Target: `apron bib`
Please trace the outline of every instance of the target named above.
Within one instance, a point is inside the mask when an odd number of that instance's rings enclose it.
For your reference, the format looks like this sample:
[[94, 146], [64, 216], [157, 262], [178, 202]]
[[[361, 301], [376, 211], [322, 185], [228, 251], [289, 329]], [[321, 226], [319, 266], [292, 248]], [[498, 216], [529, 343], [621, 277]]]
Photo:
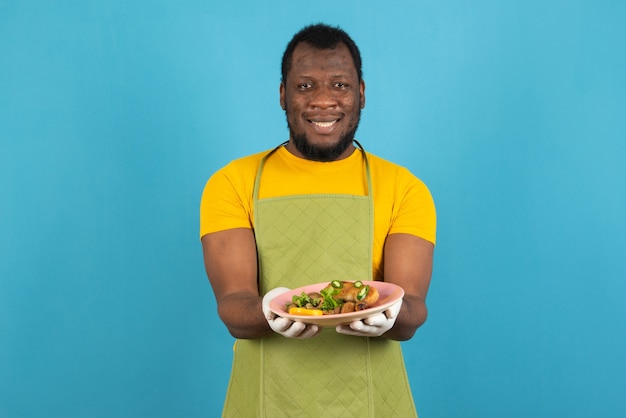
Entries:
[[[278, 334], [260, 340], [237, 340], [232, 373], [223, 416], [280, 418], [305, 417], [416, 417], [399, 343], [388, 339], [347, 336], [335, 333], [334, 328], [326, 328], [317, 337], [303, 340], [286, 338]], [[278, 286], [293, 288], [336, 280], [372, 280], [373, 199], [368, 159], [363, 150], [368, 196], [341, 195], [300, 195], [258, 199], [263, 169], [273, 150], [260, 163], [254, 190], [254, 227], [258, 254], [260, 295]]]

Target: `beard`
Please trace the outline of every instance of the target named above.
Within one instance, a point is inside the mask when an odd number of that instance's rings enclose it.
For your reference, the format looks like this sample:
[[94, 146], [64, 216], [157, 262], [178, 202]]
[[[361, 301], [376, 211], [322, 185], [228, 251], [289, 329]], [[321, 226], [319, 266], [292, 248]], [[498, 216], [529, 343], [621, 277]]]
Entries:
[[321, 162], [329, 162], [334, 161], [341, 156], [352, 143], [360, 120], [360, 109], [359, 111], [353, 129], [346, 131], [340, 138], [339, 142], [336, 144], [328, 147], [320, 146], [310, 143], [305, 133], [299, 133], [294, 132], [288, 121], [290, 136], [296, 148], [306, 159]]

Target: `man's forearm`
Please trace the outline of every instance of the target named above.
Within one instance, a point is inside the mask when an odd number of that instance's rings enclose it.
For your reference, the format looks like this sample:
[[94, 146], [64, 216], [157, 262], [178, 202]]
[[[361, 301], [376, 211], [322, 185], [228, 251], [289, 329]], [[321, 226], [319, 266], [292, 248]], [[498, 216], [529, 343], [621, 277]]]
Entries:
[[408, 340], [412, 338], [418, 328], [426, 321], [427, 315], [427, 308], [425, 303], [420, 297], [405, 295], [400, 312], [392, 329], [391, 329], [383, 335], [390, 339], [401, 341]]
[[233, 337], [244, 339], [253, 339], [265, 337], [273, 333], [266, 320], [261, 309], [262, 303], [262, 299], [257, 295], [246, 293], [237, 293], [226, 296], [218, 302], [218, 312], [221, 319], [224, 323]]

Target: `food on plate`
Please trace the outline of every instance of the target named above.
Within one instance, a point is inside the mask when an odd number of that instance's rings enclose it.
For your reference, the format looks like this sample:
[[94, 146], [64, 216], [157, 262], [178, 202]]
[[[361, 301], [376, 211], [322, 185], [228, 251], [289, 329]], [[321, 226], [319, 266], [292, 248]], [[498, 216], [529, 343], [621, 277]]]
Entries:
[[313, 309], [303, 308], [295, 306], [293, 306], [288, 309], [289, 314], [301, 315], [308, 316], [319, 316], [323, 315], [323, 311], [319, 309]]
[[366, 285], [360, 281], [345, 281], [333, 280], [325, 287], [318, 292], [311, 292], [307, 293], [303, 292], [299, 295], [293, 295], [291, 302], [287, 303], [286, 309], [290, 314], [307, 315], [322, 315], [346, 313], [363, 310], [374, 305], [379, 300], [379, 292], [374, 286]]

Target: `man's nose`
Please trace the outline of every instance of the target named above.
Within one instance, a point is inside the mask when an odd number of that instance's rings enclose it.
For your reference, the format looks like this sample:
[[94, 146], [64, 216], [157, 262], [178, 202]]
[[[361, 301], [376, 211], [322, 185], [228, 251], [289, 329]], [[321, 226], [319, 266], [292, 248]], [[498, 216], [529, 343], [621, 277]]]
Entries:
[[310, 106], [316, 108], [331, 108], [337, 106], [337, 97], [331, 86], [322, 85], [317, 88], [314, 93], [310, 102]]

